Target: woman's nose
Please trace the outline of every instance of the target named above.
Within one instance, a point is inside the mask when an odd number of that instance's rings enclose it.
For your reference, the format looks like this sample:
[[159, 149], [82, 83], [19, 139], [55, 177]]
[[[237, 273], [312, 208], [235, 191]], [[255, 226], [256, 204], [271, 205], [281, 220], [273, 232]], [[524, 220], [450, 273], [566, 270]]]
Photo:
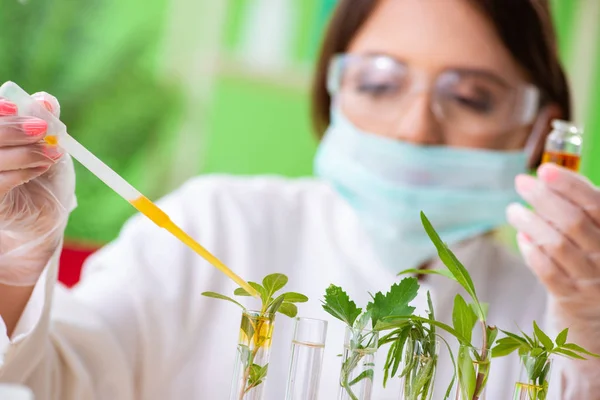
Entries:
[[444, 142], [439, 123], [432, 109], [429, 95], [426, 93], [415, 94], [412, 98], [407, 99], [399, 106], [398, 115], [389, 132], [388, 137], [419, 145], [440, 145]]

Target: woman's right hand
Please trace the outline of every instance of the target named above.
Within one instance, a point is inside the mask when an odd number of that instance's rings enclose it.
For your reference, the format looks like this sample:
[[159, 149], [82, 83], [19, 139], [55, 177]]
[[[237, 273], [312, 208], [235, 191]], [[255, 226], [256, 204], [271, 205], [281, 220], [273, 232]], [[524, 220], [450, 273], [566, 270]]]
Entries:
[[[47, 128], [46, 122], [38, 118], [17, 116], [17, 106], [4, 99], [0, 99], [0, 283], [11, 286], [29, 286], [34, 285], [51, 256], [60, 244], [69, 214], [76, 205], [74, 190], [75, 186], [75, 176], [72, 162], [69, 156], [61, 154], [58, 148], [47, 144], [43, 141]], [[55, 98], [45, 93], [39, 93], [32, 96], [58, 117], [60, 108]]]

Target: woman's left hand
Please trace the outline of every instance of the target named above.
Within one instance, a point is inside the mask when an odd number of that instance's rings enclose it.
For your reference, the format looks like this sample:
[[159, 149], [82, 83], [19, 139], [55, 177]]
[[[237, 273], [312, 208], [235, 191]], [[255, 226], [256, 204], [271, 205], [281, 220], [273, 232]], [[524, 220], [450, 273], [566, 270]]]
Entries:
[[[520, 249], [527, 264], [546, 287], [550, 295], [550, 316], [556, 329], [569, 328], [569, 342], [573, 342], [594, 353], [600, 353], [600, 343], [597, 339], [600, 335], [600, 189], [596, 187], [586, 178], [576, 173], [553, 164], [544, 164], [538, 170], [538, 179], [524, 174], [516, 177], [516, 189], [526, 202], [530, 204], [534, 211], [528, 209], [519, 204], [512, 204], [507, 211], [508, 220], [519, 232], [517, 237]], [[594, 361], [594, 369], [599, 367]]]

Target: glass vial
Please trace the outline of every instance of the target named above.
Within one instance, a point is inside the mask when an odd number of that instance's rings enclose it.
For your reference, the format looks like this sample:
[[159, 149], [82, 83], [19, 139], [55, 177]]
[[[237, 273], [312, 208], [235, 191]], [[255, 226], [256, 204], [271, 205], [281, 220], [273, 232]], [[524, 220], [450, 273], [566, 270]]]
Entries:
[[491, 349], [486, 349], [478, 348], [462, 345], [460, 345], [456, 361], [457, 362], [458, 378], [456, 396], [456, 400], [486, 400], [486, 387], [490, 372], [491, 358]]
[[558, 120], [553, 120], [552, 125], [552, 130], [546, 141], [544, 154], [542, 159], [542, 163], [554, 163], [571, 170], [579, 172], [581, 154], [583, 141], [583, 130], [568, 121]]
[[431, 400], [433, 396], [435, 375], [437, 366], [439, 351], [439, 342], [435, 340], [417, 340], [408, 338], [404, 346], [402, 360], [399, 367], [401, 383], [401, 389], [400, 400]]
[[515, 385], [513, 400], [546, 400], [548, 393], [550, 372], [552, 364], [552, 359], [545, 354], [536, 357], [526, 354], [521, 356], [521, 367], [519, 380]]
[[369, 330], [358, 330], [346, 327], [342, 365], [340, 375], [338, 400], [371, 400], [375, 364], [375, 356], [378, 346], [378, 332]]
[[230, 395], [230, 400], [262, 400], [268, 371], [270, 353], [275, 315], [270, 313], [261, 313], [257, 311], [244, 310], [242, 314], [239, 339], [238, 343], [234, 373]]
[[318, 396], [324, 350], [327, 331], [327, 321], [316, 319], [298, 317], [296, 323], [292, 345], [290, 366], [285, 400], [316, 400]]

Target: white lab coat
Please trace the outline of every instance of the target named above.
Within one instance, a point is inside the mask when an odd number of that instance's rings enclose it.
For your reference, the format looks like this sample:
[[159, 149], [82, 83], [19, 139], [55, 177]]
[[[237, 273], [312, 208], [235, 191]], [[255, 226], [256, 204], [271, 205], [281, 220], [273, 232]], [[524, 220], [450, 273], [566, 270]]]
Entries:
[[[0, 333], [0, 381], [24, 383], [36, 392], [36, 399], [69, 400], [96, 399], [111, 400], [228, 399], [240, 321], [241, 310], [231, 303], [200, 296], [208, 290], [231, 294], [236, 285], [178, 241], [138, 215], [127, 222], [118, 239], [97, 253], [86, 264], [81, 283], [70, 292], [56, 285], [58, 253], [53, 258], [40, 279], [10, 344], [4, 332]], [[176, 223], [247, 280], [257, 281], [269, 273], [280, 272], [290, 276], [289, 290], [305, 293], [311, 300], [299, 306], [301, 316], [329, 319], [320, 395], [321, 400], [336, 399], [344, 326], [322, 310], [320, 300], [330, 283], [342, 286], [361, 307], [367, 304], [370, 292], [386, 291], [397, 278], [395, 272], [379, 265], [351, 208], [325, 183], [312, 179], [289, 180], [275, 177], [241, 178], [213, 176], [194, 179], [159, 202]], [[518, 325], [529, 332], [532, 320], [543, 321], [546, 299], [544, 290], [518, 257], [496, 244], [491, 236], [478, 237], [455, 247], [457, 256], [469, 268], [482, 302], [491, 302], [489, 321], [511, 331]], [[284, 400], [294, 321], [278, 314], [266, 390], [266, 400]], [[421, 313], [425, 307], [425, 289], [431, 290], [438, 318], [451, 323], [451, 309], [458, 287], [443, 277], [429, 277], [422, 285], [421, 295], [413, 302]], [[488, 400], [510, 399], [519, 368], [514, 359], [494, 360], [488, 388]], [[396, 379], [384, 391], [381, 386], [384, 350], [379, 351], [373, 400], [396, 400], [400, 389]], [[434, 399], [440, 399], [453, 371], [443, 349]], [[398, 270], [402, 269], [402, 260], [398, 260]]]

